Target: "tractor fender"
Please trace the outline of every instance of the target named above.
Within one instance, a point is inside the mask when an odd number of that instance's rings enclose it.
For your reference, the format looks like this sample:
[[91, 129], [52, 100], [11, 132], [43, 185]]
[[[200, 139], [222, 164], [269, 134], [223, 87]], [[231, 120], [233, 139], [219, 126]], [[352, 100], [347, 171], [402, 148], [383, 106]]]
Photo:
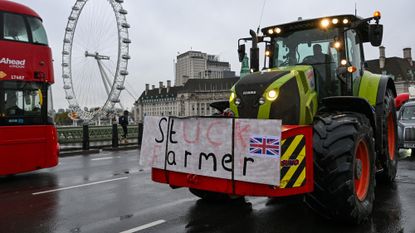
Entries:
[[376, 101], [376, 107], [383, 104], [383, 99], [385, 95], [387, 90], [389, 89], [392, 91], [394, 99], [397, 95], [397, 94], [394, 82], [391, 76], [381, 76], [378, 89]]
[[334, 96], [328, 97], [322, 99], [323, 108], [319, 110], [322, 112], [343, 111], [348, 112], [354, 112], [364, 114], [369, 120], [373, 130], [375, 132], [377, 128], [376, 126], [375, 113], [374, 109], [366, 99], [358, 97], [352, 96]]
[[374, 107], [376, 107], [383, 104], [383, 99], [386, 93], [386, 90], [389, 89], [393, 92], [394, 98], [397, 95], [393, 79], [387, 75], [382, 75], [374, 74], [368, 71], [365, 71], [363, 76], [361, 77], [361, 81], [359, 87], [358, 96], [365, 99]]

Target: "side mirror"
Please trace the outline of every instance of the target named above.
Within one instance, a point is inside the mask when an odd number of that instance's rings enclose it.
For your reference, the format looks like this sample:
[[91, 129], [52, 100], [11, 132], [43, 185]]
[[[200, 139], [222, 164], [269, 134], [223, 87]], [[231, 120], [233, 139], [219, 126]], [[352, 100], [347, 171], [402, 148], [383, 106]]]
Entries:
[[246, 51], [245, 53], [246, 47], [245, 49], [245, 44], [242, 44], [238, 46], [238, 54], [239, 62], [242, 62], [244, 58]]
[[382, 44], [383, 32], [383, 25], [379, 24], [370, 24], [369, 27], [369, 40], [372, 46], [376, 46], [376, 47], [381, 45]]

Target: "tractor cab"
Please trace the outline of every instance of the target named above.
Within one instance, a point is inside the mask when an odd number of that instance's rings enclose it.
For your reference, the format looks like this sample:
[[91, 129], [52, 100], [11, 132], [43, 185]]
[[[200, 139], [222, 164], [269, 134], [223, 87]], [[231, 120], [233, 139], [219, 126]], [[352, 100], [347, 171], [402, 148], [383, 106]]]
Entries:
[[[333, 96], [356, 96], [361, 76], [363, 75], [364, 65], [364, 58], [362, 44], [369, 41], [374, 46], [379, 46], [382, 40], [383, 26], [379, 24], [380, 12], [375, 12], [374, 16], [369, 18], [363, 19], [353, 15], [342, 15], [306, 20], [301, 20], [285, 24], [266, 27], [261, 30], [262, 35], [258, 36], [255, 32], [251, 30], [251, 37], [247, 38], [243, 38], [238, 41], [238, 48], [239, 58], [241, 62], [246, 57], [245, 48], [245, 42], [252, 41], [252, 45], [250, 51], [250, 71], [253, 72], [259, 71], [259, 52], [258, 43], [265, 43], [264, 62], [263, 71], [269, 71], [281, 69], [285, 69], [296, 70], [295, 66], [305, 65], [312, 66], [314, 74], [313, 80], [313, 85], [317, 91], [319, 100], [326, 97]], [[374, 20], [374, 24], [369, 23]]]

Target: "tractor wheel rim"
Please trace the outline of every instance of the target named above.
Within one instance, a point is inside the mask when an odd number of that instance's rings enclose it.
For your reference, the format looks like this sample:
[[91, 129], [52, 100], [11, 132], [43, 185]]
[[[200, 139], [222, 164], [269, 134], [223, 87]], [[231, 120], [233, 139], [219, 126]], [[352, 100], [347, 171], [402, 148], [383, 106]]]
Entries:
[[[370, 177], [370, 169], [369, 152], [367, 144], [365, 141], [361, 140], [358, 145], [356, 152], [356, 158], [354, 170], [354, 179], [355, 191], [357, 198], [361, 201], [363, 201], [366, 197], [368, 192]], [[355, 175], [359, 173], [359, 176]]]
[[387, 118], [388, 142], [388, 149], [390, 161], [395, 159], [395, 144], [396, 140], [395, 133], [395, 124], [393, 118], [392, 113], [390, 113]]

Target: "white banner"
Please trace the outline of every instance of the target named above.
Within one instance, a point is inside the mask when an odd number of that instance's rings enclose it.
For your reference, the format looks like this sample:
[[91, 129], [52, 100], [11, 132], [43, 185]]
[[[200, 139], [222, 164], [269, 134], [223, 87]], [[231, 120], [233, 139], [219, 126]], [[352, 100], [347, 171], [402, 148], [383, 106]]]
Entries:
[[[232, 170], [235, 180], [279, 186], [280, 176], [280, 160], [281, 120], [235, 119], [234, 127], [232, 118], [180, 118], [152, 116], [146, 116], [144, 122], [143, 140], [140, 155], [140, 163], [145, 166], [185, 173], [228, 179], [232, 179]], [[232, 152], [232, 144], [234, 149]]]

